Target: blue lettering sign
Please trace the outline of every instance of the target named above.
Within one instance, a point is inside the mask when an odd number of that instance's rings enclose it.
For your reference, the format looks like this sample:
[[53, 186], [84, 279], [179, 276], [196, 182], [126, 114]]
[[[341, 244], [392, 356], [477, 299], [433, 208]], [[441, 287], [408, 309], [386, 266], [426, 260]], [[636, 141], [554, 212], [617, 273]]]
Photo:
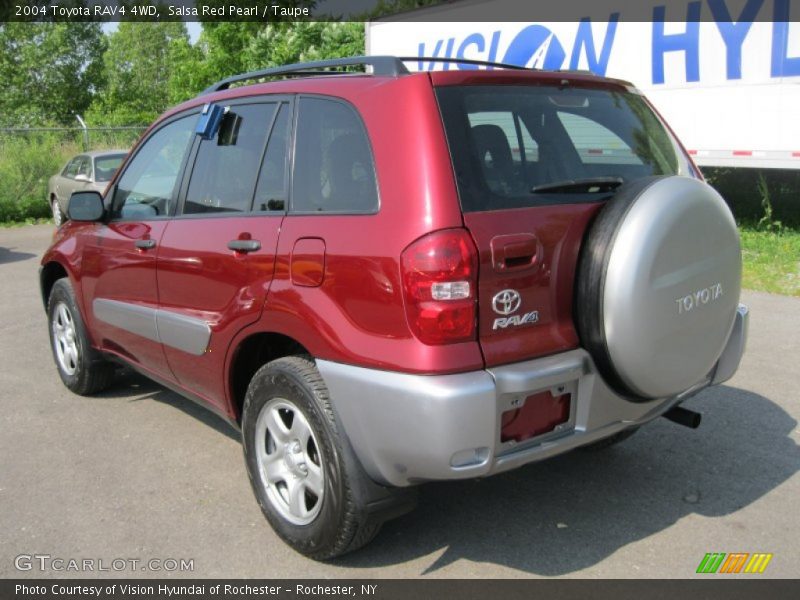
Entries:
[[[485, 43], [484, 38], [480, 33], [473, 33], [465, 38], [460, 45], [456, 53], [456, 58], [462, 59], [466, 58], [465, 53], [466, 48], [472, 45], [476, 46], [478, 52], [483, 52]], [[479, 66], [475, 65], [463, 64], [459, 63], [458, 68], [464, 70], [477, 70]]]
[[[418, 48], [419, 56], [422, 57], [430, 56], [431, 57], [439, 57], [439, 53], [443, 44], [443, 40], [437, 40], [433, 51], [431, 55], [426, 54], [426, 47], [424, 42], [419, 43]], [[418, 63], [418, 70], [424, 70], [424, 64], [421, 59]], [[429, 63], [428, 70], [433, 70], [433, 63]]]
[[737, 22], [732, 21], [725, 0], [707, 0], [718, 29], [726, 47], [727, 80], [741, 79], [741, 49], [745, 38], [763, 3], [763, 0], [748, 0]]
[[591, 24], [591, 20], [587, 18], [581, 20], [577, 32], [570, 63], [570, 69], [578, 69], [581, 51], [584, 47], [589, 70], [598, 75], [605, 76], [616, 31], [617, 23], [619, 19], [619, 13], [612, 13], [610, 17], [599, 58], [596, 54]]
[[552, 70], [562, 69], [566, 54], [560, 42], [548, 28], [540, 25], [530, 25], [520, 31], [510, 44], [503, 59], [504, 63], [533, 68]]
[[685, 62], [686, 82], [699, 82], [699, 24], [701, 4], [698, 0], [688, 4], [687, 9], [686, 29], [685, 33], [669, 34], [664, 34], [665, 6], [656, 6], [653, 10], [652, 66], [652, 83], [657, 84], [663, 84], [665, 80], [664, 75], [664, 55], [668, 52], [685, 52]]
[[774, 13], [772, 49], [771, 72], [772, 77], [800, 76], [800, 56], [794, 57], [788, 57], [790, 14], [790, 0], [775, 0]]
[[[489, 52], [487, 59], [490, 62], [495, 62], [496, 60], [501, 32], [498, 30], [493, 33], [492, 38], [490, 43]], [[487, 68], [491, 69], [494, 67], [489, 67]]]

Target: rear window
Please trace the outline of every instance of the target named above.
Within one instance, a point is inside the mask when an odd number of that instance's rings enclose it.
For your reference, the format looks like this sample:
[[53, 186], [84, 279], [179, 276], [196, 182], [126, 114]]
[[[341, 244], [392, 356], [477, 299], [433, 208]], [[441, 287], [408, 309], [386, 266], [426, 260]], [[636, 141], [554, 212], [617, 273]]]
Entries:
[[[571, 87], [531, 86], [449, 86], [436, 89], [451, 154], [463, 210], [470, 212], [569, 202], [594, 201], [602, 198], [591, 188], [540, 189], [562, 182], [605, 180], [624, 182], [653, 175], [690, 174], [691, 169], [669, 133], [640, 95], [625, 92]], [[607, 185], [600, 189], [609, 194]]]
[[123, 153], [118, 155], [110, 155], [95, 158], [95, 180], [101, 182], [110, 181], [120, 166], [125, 156]]

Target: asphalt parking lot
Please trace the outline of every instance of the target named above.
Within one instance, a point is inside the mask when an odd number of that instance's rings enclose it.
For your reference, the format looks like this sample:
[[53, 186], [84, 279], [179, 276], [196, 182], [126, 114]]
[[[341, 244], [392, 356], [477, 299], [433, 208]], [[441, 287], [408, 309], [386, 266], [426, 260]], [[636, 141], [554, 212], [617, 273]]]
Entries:
[[800, 372], [800, 299], [750, 292], [742, 294], [752, 311], [748, 350], [738, 374], [724, 386], [705, 391], [686, 404], [703, 413], [703, 424], [694, 432], [660, 418], [620, 446], [599, 453], [577, 452], [489, 479], [424, 486], [418, 510], [386, 525], [381, 535], [366, 549], [328, 564], [312, 562], [286, 547], [264, 521], [250, 490], [237, 434], [209, 412], [137, 375], [126, 372], [108, 392], [93, 398], [77, 397], [63, 388], [53, 364], [37, 281], [38, 260], [50, 240], [53, 226], [31, 226], [0, 230], [0, 577], [85, 576], [92, 573], [17, 571], [14, 564], [20, 554], [82, 559], [193, 559], [193, 572], [110, 572], [103, 575], [134, 576], [388, 578], [445, 577], [500, 577], [691, 578], [706, 552], [768, 552], [774, 555], [762, 577], [796, 577], [800, 571], [800, 452], [798, 376]]

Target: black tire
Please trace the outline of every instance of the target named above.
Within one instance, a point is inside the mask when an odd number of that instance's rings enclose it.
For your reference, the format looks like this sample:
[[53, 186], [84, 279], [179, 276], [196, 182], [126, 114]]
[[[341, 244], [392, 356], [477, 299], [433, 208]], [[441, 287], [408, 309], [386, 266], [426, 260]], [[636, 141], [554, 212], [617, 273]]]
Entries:
[[702, 382], [716, 366], [735, 322], [741, 281], [741, 257], [739, 236], [735, 221], [724, 199], [711, 187], [695, 178], [679, 176], [654, 176], [631, 181], [618, 188], [587, 231], [578, 260], [573, 314], [581, 345], [588, 351], [604, 381], [619, 395], [632, 402], [646, 402], [679, 394]]
[[[257, 371], [248, 388], [242, 412], [242, 429], [244, 456], [253, 491], [265, 516], [277, 534], [295, 550], [316, 560], [327, 560], [356, 550], [374, 539], [387, 515], [371, 510], [377, 489], [383, 505], [392, 504], [393, 491], [377, 485], [364, 473], [336, 419], [326, 386], [312, 360], [304, 356], [289, 356], [272, 361]], [[310, 523], [295, 524], [281, 512], [276, 492], [279, 482], [271, 489], [259, 466], [256, 444], [266, 444], [269, 453], [269, 432], [263, 441], [257, 434], [257, 422], [261, 411], [285, 400], [299, 410], [313, 433], [313, 443], [320, 445], [317, 454], [320, 458], [324, 489], [317, 514]], [[406, 511], [394, 511], [393, 517]]]
[[628, 439], [638, 431], [639, 427], [633, 427], [633, 428], [625, 430], [611, 436], [590, 444], [581, 447], [581, 450], [589, 452], [601, 451], [618, 444]]
[[616, 238], [621, 222], [637, 197], [662, 177], [648, 177], [635, 180], [620, 187], [603, 208], [591, 226], [580, 252], [576, 276], [575, 301], [575, 321], [582, 345], [591, 355], [604, 380], [620, 395], [634, 401], [646, 401], [650, 398], [641, 398], [627, 387], [616, 370], [611, 359], [603, 323], [603, 295], [606, 282], [605, 278], [611, 249]]
[[[91, 346], [85, 327], [70, 281], [65, 277], [55, 282], [48, 300], [48, 327], [54, 360], [62, 381], [67, 388], [79, 395], [92, 395], [108, 387], [114, 376], [114, 365], [103, 359], [102, 355]], [[64, 345], [57, 337], [55, 324], [59, 321], [59, 313], [63, 306], [72, 322], [73, 331], [72, 338], [76, 352], [75, 360], [66, 361], [59, 358], [59, 347], [64, 353]]]

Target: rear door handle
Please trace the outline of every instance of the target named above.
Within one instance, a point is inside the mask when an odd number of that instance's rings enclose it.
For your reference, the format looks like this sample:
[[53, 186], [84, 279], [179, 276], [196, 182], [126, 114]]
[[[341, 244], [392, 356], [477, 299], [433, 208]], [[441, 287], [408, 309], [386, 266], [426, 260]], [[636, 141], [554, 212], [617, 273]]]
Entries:
[[236, 239], [228, 242], [227, 247], [231, 250], [242, 253], [247, 253], [259, 250], [261, 247], [260, 241], [251, 239]]
[[501, 235], [492, 238], [490, 244], [494, 269], [499, 272], [523, 270], [535, 267], [542, 261], [542, 244], [535, 235], [528, 233], [519, 234]]
[[135, 246], [140, 249], [144, 250], [153, 249], [156, 245], [156, 241], [152, 239], [140, 239], [135, 241]]

